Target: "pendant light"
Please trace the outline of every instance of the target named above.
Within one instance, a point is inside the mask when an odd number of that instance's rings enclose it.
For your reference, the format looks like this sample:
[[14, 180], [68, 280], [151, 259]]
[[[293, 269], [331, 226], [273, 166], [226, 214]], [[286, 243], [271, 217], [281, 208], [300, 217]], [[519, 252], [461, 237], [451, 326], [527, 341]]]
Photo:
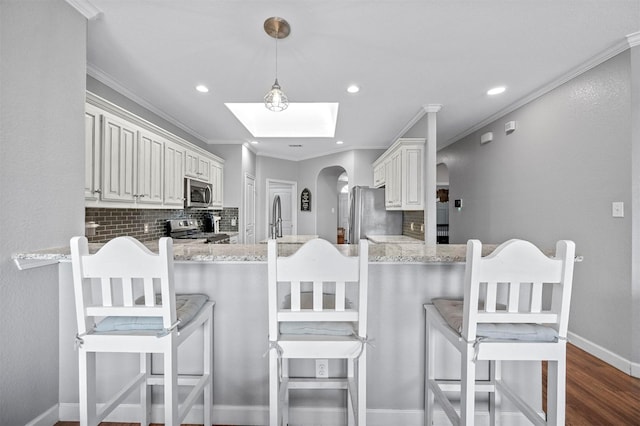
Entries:
[[285, 110], [288, 106], [288, 99], [282, 90], [278, 82], [277, 73], [278, 69], [277, 65], [278, 55], [278, 39], [286, 38], [290, 32], [290, 27], [287, 21], [282, 18], [276, 17], [271, 17], [264, 21], [264, 31], [270, 36], [275, 38], [276, 47], [275, 70], [275, 81], [270, 91], [265, 95], [264, 99], [265, 107], [271, 111], [278, 112]]

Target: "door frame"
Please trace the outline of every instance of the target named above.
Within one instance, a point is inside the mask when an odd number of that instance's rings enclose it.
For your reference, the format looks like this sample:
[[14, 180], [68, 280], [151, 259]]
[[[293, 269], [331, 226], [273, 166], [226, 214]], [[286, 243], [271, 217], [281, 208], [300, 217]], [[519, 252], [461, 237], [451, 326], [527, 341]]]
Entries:
[[[270, 191], [272, 186], [283, 187], [290, 187], [292, 193], [290, 209], [291, 207], [292, 229], [293, 236], [297, 234], [297, 208], [296, 210], [297, 202], [297, 182], [277, 179], [266, 178], [265, 205], [265, 238], [269, 239], [269, 224], [271, 209]], [[287, 206], [281, 205], [283, 209]]]

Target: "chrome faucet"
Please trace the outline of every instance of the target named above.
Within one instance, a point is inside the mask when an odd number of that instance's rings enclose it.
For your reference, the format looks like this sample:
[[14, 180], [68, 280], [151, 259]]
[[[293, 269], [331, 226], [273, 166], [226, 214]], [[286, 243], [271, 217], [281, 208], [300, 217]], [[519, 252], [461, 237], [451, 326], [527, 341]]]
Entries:
[[272, 223], [270, 224], [271, 228], [271, 239], [275, 239], [282, 236], [282, 228], [281, 207], [281, 203], [280, 196], [276, 195], [273, 200], [272, 213]]

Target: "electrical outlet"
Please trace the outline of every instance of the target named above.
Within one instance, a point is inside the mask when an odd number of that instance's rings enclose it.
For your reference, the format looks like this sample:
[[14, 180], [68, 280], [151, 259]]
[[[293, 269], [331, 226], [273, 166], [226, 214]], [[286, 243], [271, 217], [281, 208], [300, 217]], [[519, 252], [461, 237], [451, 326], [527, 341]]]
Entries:
[[329, 377], [328, 366], [328, 360], [326, 359], [317, 359], [315, 360], [316, 364], [316, 378], [327, 378]]
[[144, 226], [144, 233], [149, 233], [150, 231], [150, 225], [149, 223], [145, 223]]
[[615, 217], [624, 217], [624, 202], [613, 202], [612, 205], [612, 216]]

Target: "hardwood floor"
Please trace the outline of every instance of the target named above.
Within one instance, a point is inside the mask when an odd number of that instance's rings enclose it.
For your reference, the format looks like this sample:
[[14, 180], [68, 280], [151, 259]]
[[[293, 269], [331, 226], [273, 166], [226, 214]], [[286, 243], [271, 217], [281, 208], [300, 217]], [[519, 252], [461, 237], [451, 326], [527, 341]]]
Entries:
[[[567, 344], [567, 378], [566, 401], [566, 426], [640, 426], [640, 379], [634, 378], [607, 364], [573, 345]], [[543, 401], [546, 401], [546, 367], [543, 362]]]
[[[572, 345], [567, 344], [567, 379], [566, 402], [566, 426], [640, 426], [640, 379], [634, 378], [622, 372]], [[139, 426], [139, 423], [111, 423], [103, 422], [100, 426]], [[546, 369], [543, 364], [543, 401], [546, 401]], [[78, 426], [78, 422], [59, 422], [54, 426]]]

